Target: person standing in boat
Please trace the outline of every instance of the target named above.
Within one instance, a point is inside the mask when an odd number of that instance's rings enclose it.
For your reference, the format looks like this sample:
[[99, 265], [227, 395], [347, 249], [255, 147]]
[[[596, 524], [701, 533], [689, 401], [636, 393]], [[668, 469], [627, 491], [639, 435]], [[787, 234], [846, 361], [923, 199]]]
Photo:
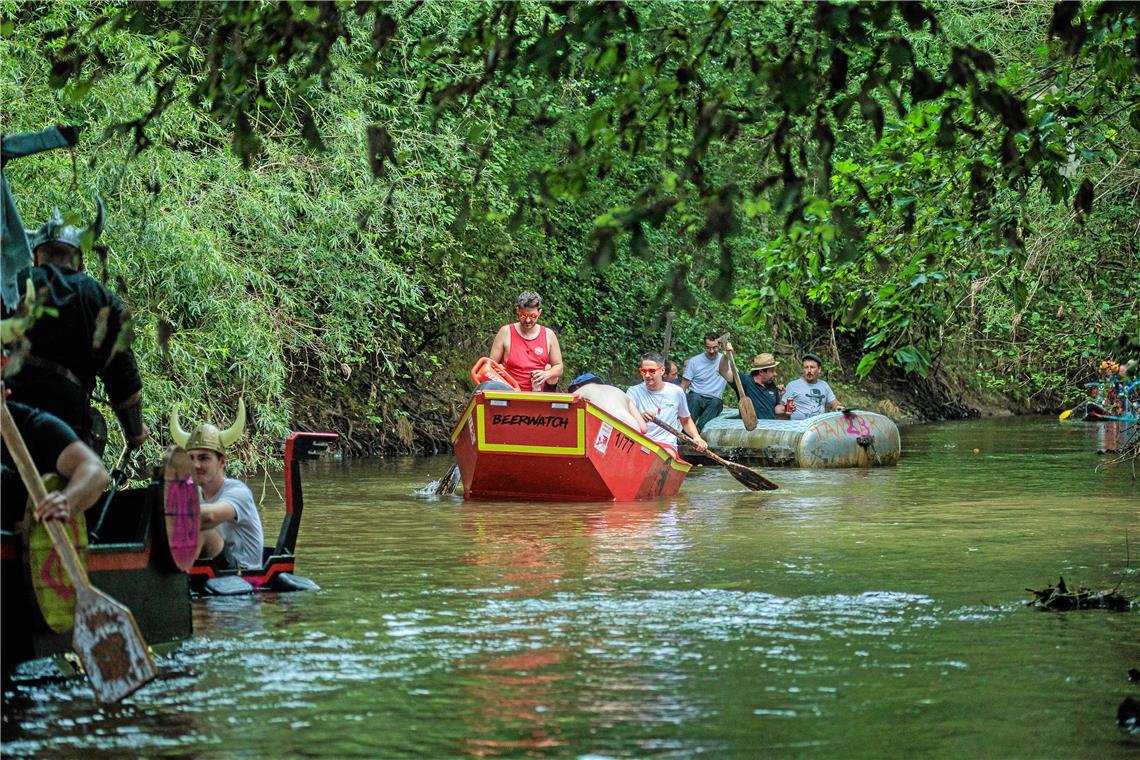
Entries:
[[226, 476], [227, 451], [243, 434], [245, 423], [245, 401], [239, 401], [237, 416], [230, 428], [223, 430], [209, 423], [200, 425], [190, 434], [183, 430], [176, 411], [171, 415], [170, 430], [174, 442], [188, 452], [194, 468], [194, 479], [200, 490], [200, 559], [214, 559], [216, 565], [226, 569], [257, 569], [263, 565], [263, 530], [251, 491], [242, 481]]
[[541, 296], [535, 291], [523, 291], [516, 300], [517, 322], [502, 326], [494, 338], [489, 357], [493, 361], [500, 363], [524, 391], [554, 391], [564, 371], [560, 346], [556, 335], [553, 330], [538, 324], [538, 320], [542, 313]]
[[707, 332], [704, 336], [704, 352], [688, 359], [685, 364], [680, 388], [686, 392], [688, 408], [692, 411], [697, 430], [702, 430], [707, 423], [720, 414], [723, 409], [723, 393], [726, 383], [719, 373], [720, 359], [718, 355], [720, 346], [719, 337], [716, 332]]
[[[741, 384], [748, 398], [752, 400], [757, 420], [772, 420], [785, 415], [785, 405], [780, 400], [785, 388], [775, 382], [776, 368], [779, 364], [771, 353], [762, 353], [753, 357], [750, 369], [750, 377], [742, 380]], [[732, 373], [738, 371], [733, 362], [729, 360], [728, 352], [733, 351], [731, 342], [726, 342], [726, 352], [720, 363], [720, 374], [728, 383], [730, 387], [735, 387], [735, 381]]]
[[[129, 314], [120, 299], [83, 271], [82, 237], [99, 238], [106, 220], [102, 201], [96, 197], [97, 213], [91, 225], [82, 229], [66, 223], [58, 209], [30, 240], [35, 256], [35, 266], [20, 274], [20, 282], [30, 280], [43, 308], [51, 311], [33, 320], [23, 337], [27, 348], [15, 352], [18, 358], [11, 363], [19, 368], [9, 382], [14, 400], [52, 413], [73, 428], [81, 440], [101, 456], [106, 440], [106, 426], [101, 415], [90, 405], [97, 378], [102, 380], [110, 404], [118, 419], [129, 449], [141, 447], [149, 435], [142, 417], [142, 382], [129, 342]], [[31, 321], [23, 305], [14, 318]]]
[[805, 419], [825, 413], [828, 407], [835, 411], [842, 411], [844, 406], [836, 397], [828, 383], [819, 378], [823, 361], [819, 356], [813, 353], [806, 353], [802, 361], [802, 376], [788, 383], [782, 399], [790, 413], [790, 419], [794, 420]]
[[693, 421], [685, 394], [679, 386], [666, 383], [664, 379], [665, 365], [661, 353], [649, 352], [642, 355], [639, 369], [643, 382], [628, 389], [626, 393], [647, 423], [647, 436], [667, 448], [674, 457], [678, 457], [678, 437], [651, 421], [655, 416], [672, 427], [679, 427], [692, 437], [694, 445], [698, 451], [704, 452], [708, 447]]

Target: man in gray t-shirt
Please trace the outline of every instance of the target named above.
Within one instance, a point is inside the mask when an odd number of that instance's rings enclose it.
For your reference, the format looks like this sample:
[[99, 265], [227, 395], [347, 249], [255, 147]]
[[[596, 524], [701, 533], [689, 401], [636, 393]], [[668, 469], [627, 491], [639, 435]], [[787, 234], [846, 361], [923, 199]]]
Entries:
[[263, 529], [250, 489], [239, 480], [226, 477], [226, 450], [241, 436], [245, 420], [244, 403], [240, 403], [235, 423], [224, 432], [211, 424], [202, 424], [190, 434], [181, 429], [176, 412], [171, 418], [171, 433], [176, 443], [186, 449], [194, 467], [194, 479], [200, 490], [200, 559], [214, 559], [227, 568], [242, 569], [262, 568], [263, 563]]
[[804, 354], [802, 362], [802, 377], [788, 383], [782, 400], [790, 414], [790, 419], [795, 420], [805, 419], [824, 413], [829, 405], [835, 412], [844, 409], [827, 382], [819, 379], [822, 363], [822, 359], [813, 353]]
[[707, 423], [720, 414], [723, 409], [722, 395], [727, 381], [719, 374], [720, 359], [718, 352], [720, 347], [719, 336], [714, 332], [707, 332], [704, 337], [704, 352], [692, 357], [686, 362], [680, 387], [686, 392], [687, 403], [697, 429], [702, 430]]

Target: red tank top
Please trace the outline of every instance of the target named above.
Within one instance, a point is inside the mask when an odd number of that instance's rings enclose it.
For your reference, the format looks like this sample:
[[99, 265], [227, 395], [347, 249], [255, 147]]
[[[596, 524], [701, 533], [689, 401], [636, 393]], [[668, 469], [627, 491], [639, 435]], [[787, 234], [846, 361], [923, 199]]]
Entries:
[[549, 362], [546, 328], [540, 325], [538, 334], [532, 339], [528, 340], [522, 337], [514, 323], [509, 326], [511, 330], [510, 349], [503, 366], [511, 376], [516, 380], [523, 391], [530, 391], [533, 387], [530, 374], [533, 370], [543, 370]]

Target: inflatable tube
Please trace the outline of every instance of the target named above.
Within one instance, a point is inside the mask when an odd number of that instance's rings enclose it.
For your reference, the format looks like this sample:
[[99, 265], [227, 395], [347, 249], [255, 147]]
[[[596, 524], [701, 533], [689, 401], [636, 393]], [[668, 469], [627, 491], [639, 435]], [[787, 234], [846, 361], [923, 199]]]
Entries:
[[883, 415], [865, 411], [833, 412], [802, 420], [759, 420], [755, 430], [746, 431], [737, 409], [726, 409], [704, 427], [702, 435], [712, 449], [731, 459], [760, 461], [771, 466], [795, 466], [809, 468], [838, 467], [876, 467], [896, 464], [901, 454], [901, 438], [894, 422]]

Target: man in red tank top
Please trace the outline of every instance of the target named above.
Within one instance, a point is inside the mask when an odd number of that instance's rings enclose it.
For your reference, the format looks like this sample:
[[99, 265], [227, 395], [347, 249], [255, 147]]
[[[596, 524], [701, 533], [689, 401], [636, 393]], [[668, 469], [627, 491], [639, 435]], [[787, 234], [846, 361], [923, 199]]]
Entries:
[[554, 391], [563, 373], [563, 365], [560, 347], [554, 331], [537, 323], [542, 312], [540, 295], [532, 291], [523, 291], [516, 301], [517, 322], [508, 324], [500, 328], [494, 339], [489, 356], [494, 361], [501, 363], [510, 375], [516, 380], [523, 391], [537, 390]]

